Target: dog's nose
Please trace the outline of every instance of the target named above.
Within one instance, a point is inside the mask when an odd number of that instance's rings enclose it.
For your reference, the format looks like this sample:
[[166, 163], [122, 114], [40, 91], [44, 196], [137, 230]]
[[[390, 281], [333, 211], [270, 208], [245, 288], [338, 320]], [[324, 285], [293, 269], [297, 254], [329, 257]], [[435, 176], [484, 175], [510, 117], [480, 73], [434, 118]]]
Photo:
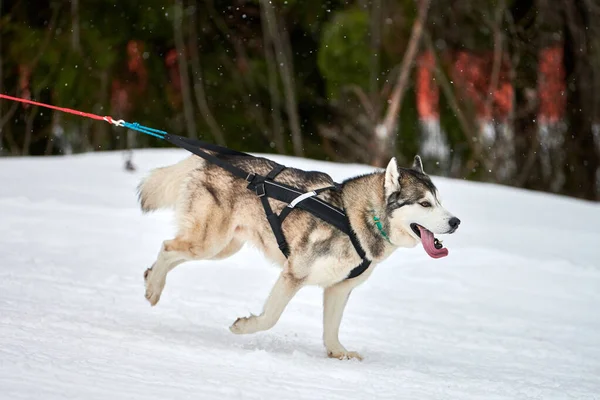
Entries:
[[460, 224], [461, 221], [456, 217], [452, 217], [449, 221], [449, 224], [452, 229], [457, 229]]

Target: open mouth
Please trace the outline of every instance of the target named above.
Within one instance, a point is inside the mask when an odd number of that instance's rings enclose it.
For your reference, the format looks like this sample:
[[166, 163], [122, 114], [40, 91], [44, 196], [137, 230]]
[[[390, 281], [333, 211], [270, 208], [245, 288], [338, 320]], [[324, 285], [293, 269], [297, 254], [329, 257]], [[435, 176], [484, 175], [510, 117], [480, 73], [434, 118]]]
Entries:
[[434, 237], [433, 233], [422, 226], [415, 223], [411, 223], [410, 226], [413, 231], [421, 240], [424, 249], [429, 256], [433, 258], [440, 258], [444, 257], [448, 255], [448, 249], [443, 247], [443, 243]]

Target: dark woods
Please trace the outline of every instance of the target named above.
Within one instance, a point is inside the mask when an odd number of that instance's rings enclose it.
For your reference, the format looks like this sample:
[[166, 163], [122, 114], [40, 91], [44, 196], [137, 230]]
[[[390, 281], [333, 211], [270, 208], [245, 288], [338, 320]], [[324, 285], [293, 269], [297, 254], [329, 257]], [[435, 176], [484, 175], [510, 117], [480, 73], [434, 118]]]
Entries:
[[[394, 154], [406, 165], [417, 152], [424, 156], [427, 173], [492, 182], [600, 200], [600, 27], [600, 0], [403, 0], [323, 1], [319, 0], [153, 1], [62, 0], [37, 2], [0, 0], [0, 92], [137, 122], [175, 133], [204, 139], [245, 151], [268, 152], [382, 166]], [[0, 155], [42, 155], [163, 146], [158, 140], [57, 112], [0, 101]]]

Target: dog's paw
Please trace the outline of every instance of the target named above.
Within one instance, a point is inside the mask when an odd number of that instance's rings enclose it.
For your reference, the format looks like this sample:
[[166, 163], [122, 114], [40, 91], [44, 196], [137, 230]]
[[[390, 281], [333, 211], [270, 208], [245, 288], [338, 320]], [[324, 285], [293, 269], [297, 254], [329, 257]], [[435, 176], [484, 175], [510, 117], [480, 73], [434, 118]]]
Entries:
[[237, 318], [235, 322], [229, 327], [230, 331], [235, 334], [244, 334], [248, 332], [246, 332], [246, 328], [248, 325], [248, 320], [253, 317], [239, 317], [241, 318]]
[[155, 306], [158, 302], [160, 299], [160, 294], [155, 292], [152, 288], [153, 287], [147, 287], [146, 289], [145, 296], [146, 298], [149, 302], [151, 306]]
[[344, 350], [342, 351], [328, 351], [328, 354], [327, 352], [329, 358], [335, 358], [341, 360], [345, 360], [356, 359], [362, 362], [363, 358], [358, 352]]
[[235, 322], [229, 327], [230, 331], [235, 334], [244, 334], [253, 333], [257, 330], [251, 328], [256, 324], [256, 316], [252, 315], [249, 317], [243, 317], [237, 318]]
[[159, 299], [160, 301], [161, 291], [157, 290], [155, 286], [151, 284], [147, 283], [146, 286], [145, 297], [149, 302], [151, 306], [154, 306], [158, 303]]
[[151, 279], [152, 269], [147, 269], [144, 274], [145, 284], [145, 295], [146, 299], [150, 302], [151, 306], [155, 306], [160, 299], [161, 294], [164, 287], [164, 283], [158, 282], [158, 283]]

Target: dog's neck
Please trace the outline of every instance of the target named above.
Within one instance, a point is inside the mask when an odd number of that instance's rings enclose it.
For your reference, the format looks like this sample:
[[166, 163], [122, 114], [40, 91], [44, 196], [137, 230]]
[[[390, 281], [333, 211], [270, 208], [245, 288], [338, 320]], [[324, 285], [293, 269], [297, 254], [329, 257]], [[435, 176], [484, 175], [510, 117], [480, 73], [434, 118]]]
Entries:
[[[391, 254], [397, 247], [389, 242], [387, 235], [389, 228], [385, 208], [386, 201], [384, 191], [384, 173], [375, 173], [354, 178], [344, 182], [342, 193], [342, 200], [352, 228], [356, 234], [368, 257], [375, 261], [381, 261]], [[376, 226], [378, 221], [381, 227]]]

